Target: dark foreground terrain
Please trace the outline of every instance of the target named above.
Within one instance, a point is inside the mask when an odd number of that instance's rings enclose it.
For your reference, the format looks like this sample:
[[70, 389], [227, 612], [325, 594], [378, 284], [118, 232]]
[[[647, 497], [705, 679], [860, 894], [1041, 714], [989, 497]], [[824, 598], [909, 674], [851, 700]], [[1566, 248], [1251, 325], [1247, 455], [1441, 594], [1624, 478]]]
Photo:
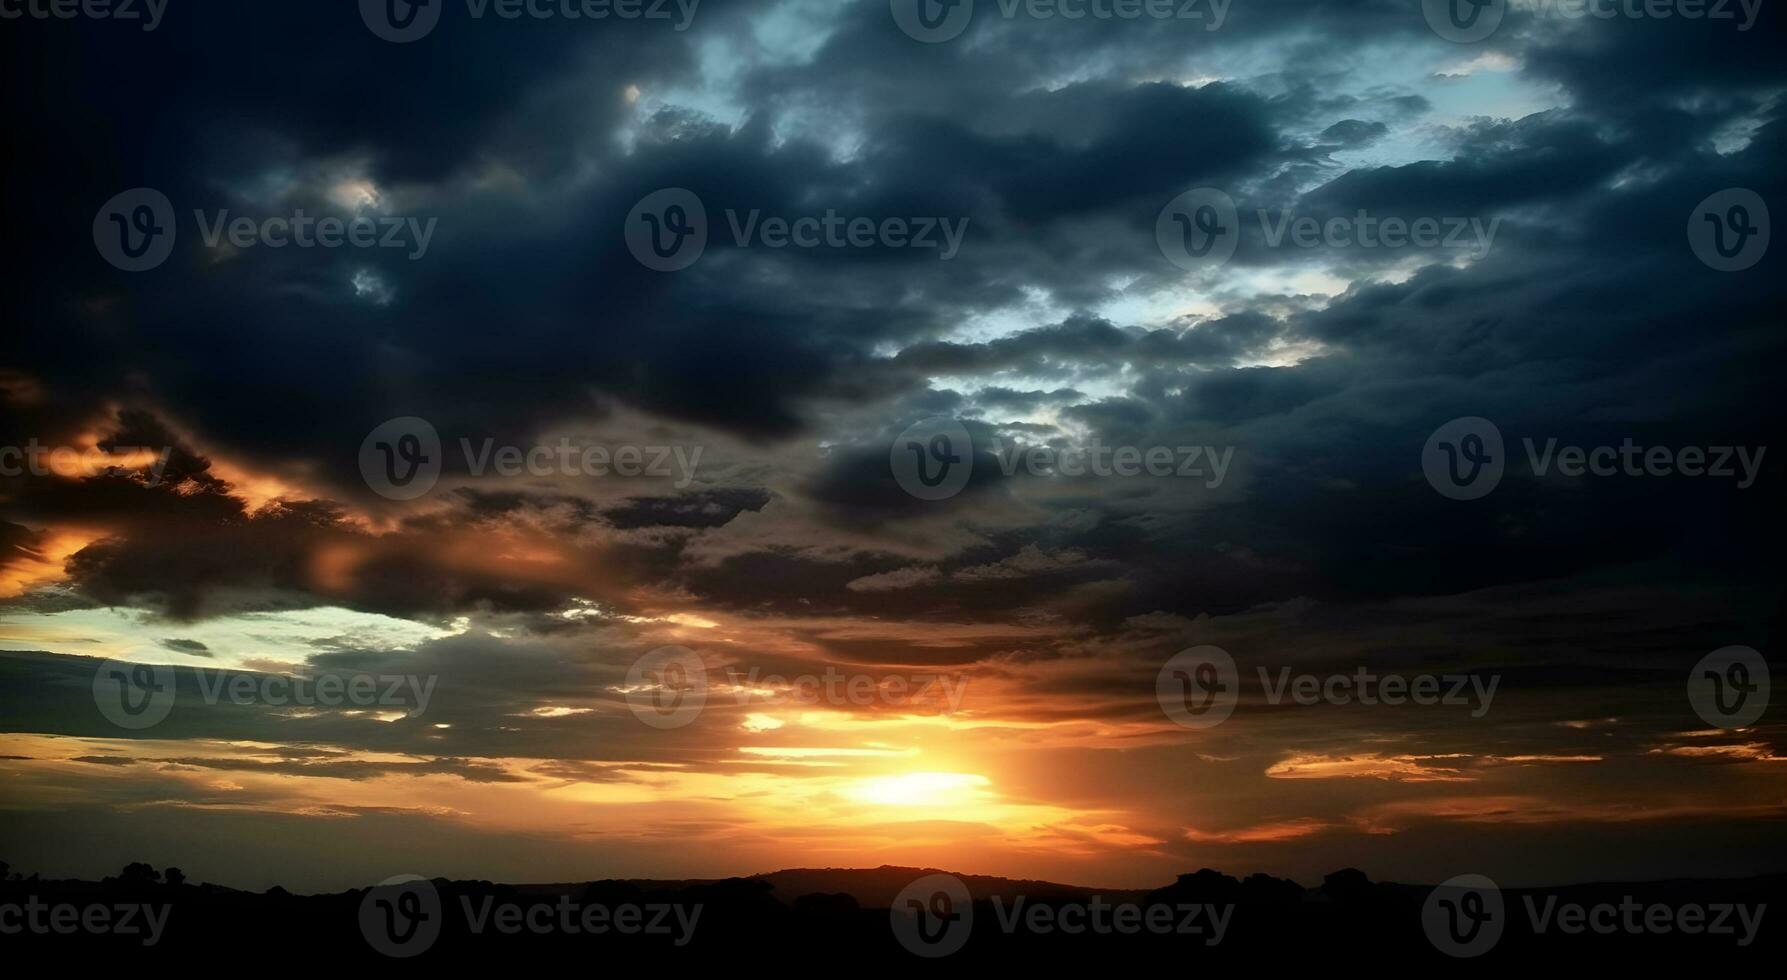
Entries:
[[[138, 864], [98, 883], [10, 875], [0, 886], [0, 946], [16, 965], [22, 956], [140, 965], [245, 959], [288, 969], [412, 960], [418, 965], [519, 965], [575, 960], [602, 968], [688, 964], [855, 970], [1058, 968], [1070, 964], [1124, 970], [1154, 963], [1181, 970], [1275, 965], [1273, 970], [1397, 964], [1485, 972], [1515, 965], [1692, 966], [1716, 970], [1777, 970], [1785, 949], [1776, 901], [1787, 892], [1787, 875], [1501, 890], [1374, 883], [1354, 869], [1334, 873], [1316, 889], [1257, 874], [1243, 880], [1205, 869], [1154, 891], [1105, 890], [905, 868], [788, 870], [760, 876], [711, 881], [613, 881], [536, 885], [417, 879], [334, 894], [299, 896], [275, 888], [259, 894], [185, 881], [180, 871]], [[948, 894], [953, 882], [966, 890], [968, 910]]]

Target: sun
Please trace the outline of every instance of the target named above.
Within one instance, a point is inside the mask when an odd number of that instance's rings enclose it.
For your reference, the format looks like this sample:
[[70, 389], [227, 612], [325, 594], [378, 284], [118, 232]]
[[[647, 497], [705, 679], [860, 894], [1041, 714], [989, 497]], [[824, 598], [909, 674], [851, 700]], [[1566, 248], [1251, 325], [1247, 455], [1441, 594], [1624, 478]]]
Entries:
[[948, 806], [979, 802], [987, 798], [990, 781], [984, 776], [967, 773], [935, 772], [916, 772], [893, 776], [872, 777], [859, 780], [841, 792], [848, 798], [865, 803], [896, 806]]

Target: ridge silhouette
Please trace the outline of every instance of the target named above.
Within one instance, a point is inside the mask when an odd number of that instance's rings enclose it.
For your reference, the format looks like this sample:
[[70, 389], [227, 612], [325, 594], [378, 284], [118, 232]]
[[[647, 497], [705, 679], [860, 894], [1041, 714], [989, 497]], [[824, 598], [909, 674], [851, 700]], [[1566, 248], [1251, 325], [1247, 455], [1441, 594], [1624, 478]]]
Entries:
[[[1106, 889], [977, 875], [954, 875], [972, 895], [972, 928], [965, 945], [945, 959], [922, 960], [903, 947], [890, 926], [890, 907], [903, 888], [938, 869], [883, 866], [874, 869], [806, 868], [717, 880], [603, 880], [547, 884], [513, 884], [433, 878], [425, 882], [438, 899], [438, 934], [416, 958], [422, 962], [513, 965], [515, 956], [597, 956], [604, 965], [735, 964], [763, 949], [815, 963], [982, 968], [1079, 964], [1123, 968], [1134, 955], [1187, 965], [1346, 960], [1495, 970], [1516, 963], [1588, 962], [1647, 966], [1779, 962], [1781, 929], [1765, 915], [1751, 945], [1741, 948], [1728, 936], [1535, 933], [1522, 910], [1524, 900], [1617, 904], [1628, 895], [1643, 903], [1774, 904], [1787, 893], [1787, 873], [1719, 881], [1695, 879], [1503, 889], [1506, 934], [1480, 959], [1456, 960], [1437, 950], [1423, 930], [1421, 908], [1434, 886], [1372, 881], [1359, 869], [1338, 869], [1313, 888], [1258, 872], [1241, 879], [1206, 867], [1153, 890]], [[144, 906], [165, 911], [165, 929], [152, 945], [138, 935], [19, 930], [0, 935], [0, 948], [142, 964], [160, 958], [297, 947], [330, 963], [391, 961], [367, 940], [361, 917], [372, 888], [300, 896], [276, 885], [258, 893], [190, 880], [181, 870], [136, 862], [97, 882], [26, 877], [0, 861], [0, 906]], [[1176, 924], [1188, 908], [1226, 909], [1226, 930], [1214, 946], [1201, 934], [1068, 930], [1061, 910], [1095, 907], [1126, 905], [1172, 908]], [[515, 921], [547, 922], [592, 906], [641, 909], [641, 923], [663, 908], [700, 909], [691, 930], [656, 934], [495, 928], [500, 907], [516, 908]], [[1030, 927], [1039, 916], [1059, 926], [1040, 932]]]

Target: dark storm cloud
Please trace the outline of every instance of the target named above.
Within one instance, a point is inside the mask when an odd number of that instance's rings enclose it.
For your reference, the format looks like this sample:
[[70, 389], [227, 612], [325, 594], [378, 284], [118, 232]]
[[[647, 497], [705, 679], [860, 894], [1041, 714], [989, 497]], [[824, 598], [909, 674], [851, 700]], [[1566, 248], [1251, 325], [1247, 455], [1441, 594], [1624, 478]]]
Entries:
[[1331, 125], [1321, 133], [1322, 139], [1334, 142], [1344, 146], [1355, 146], [1368, 143], [1381, 137], [1387, 133], [1388, 128], [1383, 122], [1346, 119]]
[[[912, 44], [889, 29], [877, 4], [851, 6], [807, 66], [766, 65], [746, 74], [747, 124], [732, 134], [696, 118], [652, 120], [632, 156], [618, 156], [607, 136], [625, 115], [622, 88], [688, 76], [696, 54], [671, 32], [566, 30], [561, 23], [445, 24], [427, 46], [387, 46], [364, 32], [286, 11], [220, 13], [173, 22], [147, 46], [115, 37], [54, 35], [54, 43], [99, 45], [125, 69], [202, 50], [222, 50], [245, 33], [277, 39], [257, 70], [227, 86], [183, 79], [157, 106], [158, 125], [110, 135], [114, 146], [146, 146], [140, 160], [198, 159], [200, 179], [168, 189], [176, 199], [228, 202], [222, 191], [299, 162], [365, 154], [369, 176], [444, 219], [436, 262], [377, 270], [398, 290], [400, 309], [372, 309], [348, 295], [346, 260], [264, 253], [239, 260], [227, 281], [208, 274], [202, 301], [183, 288], [156, 290], [152, 322], [105, 313], [89, 335], [146, 330], [220, 370], [153, 370], [163, 393], [240, 451], [307, 456], [339, 474], [358, 435], [387, 416], [412, 410], [458, 429], [507, 433], [587, 404], [589, 384], [657, 411], [766, 436], [801, 432], [804, 398], [885, 396], [916, 383], [877, 372], [866, 352], [881, 341], [922, 338], [958, 312], [1011, 298], [1014, 267], [1067, 295], [1093, 296], [1089, 281], [1109, 274], [1161, 272], [1143, 233], [1124, 251], [1077, 246], [1052, 219], [1106, 214], [1141, 232], [1163, 199], [1190, 183], [1233, 184], [1278, 150], [1273, 117], [1292, 110], [1222, 83], [1198, 89], [1104, 81], [1037, 91], [1051, 49], [1089, 57], [1108, 46], [1135, 55], [1184, 42], [1174, 31], [993, 23], [975, 55]], [[711, 256], [719, 270], [664, 280], [637, 269], [610, 234], [592, 251], [590, 229], [614, 229], [637, 194], [669, 183], [693, 187], [714, 205], [776, 209], [802, 199], [847, 198], [867, 213], [919, 209], [972, 216], [984, 260], [931, 269], [900, 256]], [[1595, 144], [1580, 119], [1568, 143], [1486, 133], [1482, 146], [1505, 148], [1499, 161], [1465, 145], [1461, 163], [1356, 171], [1310, 198], [1311, 209], [1450, 207], [1474, 214], [1583, 186], [1631, 157]], [[888, 68], [923, 63], [904, 88], [853, 92], [864, 153], [841, 164], [805, 133], [777, 146], [767, 124], [776, 109], [850, 77], [884, 78]], [[1321, 27], [1332, 36], [1419, 36], [1424, 27], [1400, 5], [1272, 4], [1237, 7], [1227, 32], [1249, 41]], [[528, 168], [526, 197], [469, 195], [453, 184], [489, 158]], [[737, 283], [743, 268], [798, 265], [812, 300]], [[998, 124], [958, 100], [924, 96], [930, 84], [971, 84], [1011, 115]], [[612, 190], [581, 192], [564, 179], [568, 161], [582, 154], [615, 172]], [[85, 378], [112, 356], [78, 342], [33, 363], [80, 363]], [[717, 7], [707, 30], [725, 37], [740, 31], [741, 8]], [[277, 117], [257, 116], [256, 86], [284, 91]], [[362, 64], [351, 97], [321, 64]], [[515, 236], [550, 207], [561, 230]], [[306, 381], [326, 363], [335, 381], [326, 401]], [[886, 302], [916, 281], [926, 289], [926, 305]], [[416, 92], [456, 108], [450, 120], [418, 108]], [[882, 287], [866, 272], [892, 261], [901, 277]], [[78, 215], [84, 194], [44, 195]], [[168, 166], [139, 178], [163, 186], [181, 173]], [[231, 145], [225, 133], [267, 132], [267, 140]], [[294, 299], [269, 307], [253, 298], [270, 290]], [[83, 222], [44, 221], [78, 239]], [[281, 348], [276, 359], [253, 356], [268, 341]], [[1596, 47], [1559, 41], [1543, 51]], [[119, 92], [87, 92], [103, 106]], [[1271, 260], [1244, 248], [1239, 262]], [[575, 113], [575, 126], [544, 123]], [[201, 274], [189, 265], [163, 279]], [[49, 142], [36, 152], [74, 152]], [[252, 327], [239, 313], [256, 305]]]
[[722, 527], [744, 511], [760, 511], [769, 501], [769, 495], [761, 490], [744, 488], [713, 490], [673, 497], [630, 498], [624, 506], [607, 509], [603, 515], [614, 527], [626, 529], [645, 527]]
[[[95, 526], [105, 533], [67, 559], [68, 585], [84, 602], [142, 607], [176, 618], [332, 604], [438, 621], [464, 613], [510, 615], [557, 639], [571, 629], [551, 616], [579, 597], [628, 611], [638, 589], [738, 615], [886, 616], [917, 624], [1042, 622], [1037, 631], [975, 637], [944, 647], [808, 630], [812, 646], [842, 660], [958, 663], [1067, 656], [1149, 614], [1233, 616], [1298, 597], [1383, 611], [1414, 598], [1556, 579], [1652, 587], [1684, 574], [1723, 584], [1768, 579], [1783, 540], [1770, 491], [1667, 480], [1552, 482], [1514, 477], [1483, 507], [1442, 500], [1420, 477], [1419, 450], [1436, 425], [1462, 415], [1490, 416], [1509, 434], [1587, 443], [1762, 444], [1780, 427], [1780, 247], [1744, 275], [1713, 273], [1690, 255], [1681, 230], [1696, 201], [1728, 185], [1783, 201], [1777, 17], [1736, 39], [1680, 24], [1618, 22], [1553, 33], [1510, 28], [1486, 46], [1558, 88], [1558, 109], [1430, 126], [1433, 100], [1397, 85], [1340, 93], [1357, 41], [1439, 46], [1410, 4], [1237, 3], [1226, 31], [1205, 39], [1155, 25], [978, 24], [970, 44], [919, 46], [892, 29], [882, 2], [830, 12], [802, 55], [764, 53], [743, 5], [718, 6], [689, 34], [530, 23], [448, 24], [427, 45], [383, 45], [354, 21], [260, 3], [175, 19], [150, 39], [48, 30], [6, 62], [11, 90], [23, 92], [18, 215], [37, 245], [6, 273], [19, 309], [6, 360], [42, 391], [8, 384], [8, 438], [73, 438], [101, 418], [111, 446], [173, 445], [165, 486], [124, 475], [7, 484], [7, 553], [42, 547], [43, 526]], [[607, 420], [626, 410], [740, 440], [751, 459], [685, 492], [600, 498], [554, 486], [460, 488], [374, 532], [354, 518], [385, 505], [363, 489], [354, 454], [369, 428], [395, 415], [429, 417], [447, 442], [488, 437], [520, 445], [564, 418]], [[328, 210], [334, 181], [371, 180], [398, 211], [441, 222], [425, 260], [259, 249], [214, 256], [188, 224], [167, 266], [129, 278], [105, 268], [87, 236], [95, 208], [118, 189], [153, 184], [185, 208]], [[875, 217], [926, 214], [971, 220], [961, 253], [950, 261], [890, 247], [812, 252], [736, 247], [726, 239], [725, 209], [803, 214], [830, 207]], [[1004, 476], [988, 444], [1063, 445], [1086, 437], [1132, 446], [1233, 446], [1236, 478], [1225, 486]], [[1465, 263], [1398, 250], [1268, 248], [1253, 218], [1254, 214], [1457, 216], [1503, 221], [1494, 249]], [[1233, 264], [1203, 280], [1172, 268], [1152, 240], [1159, 207], [1200, 183], [1231, 191], [1245, 231]], [[890, 479], [890, 440], [917, 418], [966, 414], [980, 450], [968, 490], [943, 505], [914, 500]], [[717, 233], [699, 264], [673, 276], [640, 267], [618, 233], [637, 199], [667, 185], [699, 193]], [[596, 695], [579, 673], [544, 653], [501, 661], [538, 681], [524, 693], [495, 680], [467, 716], [529, 711], [550, 691]], [[302, 476], [321, 499], [252, 511], [175, 426], [222, 461]], [[1216, 310], [1189, 315], [1173, 302], [1142, 324], [1091, 311], [1116, 298], [1203, 286]], [[1704, 622], [1741, 636], [1768, 630], [1766, 598], [1657, 625], [1691, 646]], [[1294, 275], [1320, 266], [1350, 283], [1330, 299], [1249, 292], [1248, 275]], [[309, 737], [385, 745], [428, 732], [319, 718]], [[443, 752], [548, 750], [545, 736], [481, 742], [454, 729]], [[1275, 67], [1268, 78], [1225, 67], [1217, 55], [1243, 49]], [[581, 748], [590, 720], [528, 720]], [[1389, 149], [1415, 129], [1443, 148], [1409, 161]], [[353, 293], [363, 267], [392, 291], [384, 306]], [[1099, 703], [1048, 709], [1134, 716], [1148, 706]], [[1107, 678], [1076, 688], [1090, 697], [1134, 686]], [[1135, 644], [1152, 656], [1185, 640], [1177, 633]], [[530, 548], [492, 549], [483, 536], [511, 532]], [[961, 328], [995, 311], [1017, 326]], [[703, 44], [732, 56], [703, 66]]]

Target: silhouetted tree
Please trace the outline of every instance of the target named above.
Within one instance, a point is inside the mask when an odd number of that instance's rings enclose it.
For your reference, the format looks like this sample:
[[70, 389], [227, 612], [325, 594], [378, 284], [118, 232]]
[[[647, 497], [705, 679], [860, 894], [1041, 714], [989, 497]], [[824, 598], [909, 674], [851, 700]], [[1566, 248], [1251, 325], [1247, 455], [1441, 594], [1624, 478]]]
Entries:
[[138, 886], [156, 883], [159, 879], [159, 874], [151, 865], [139, 862], [127, 864], [119, 876], [120, 883], [125, 885]]
[[163, 880], [170, 886], [178, 888], [185, 883], [186, 877], [181, 869], [174, 867], [169, 867], [163, 873]]
[[1330, 899], [1337, 902], [1350, 902], [1362, 900], [1369, 896], [1373, 885], [1363, 872], [1354, 868], [1345, 868], [1325, 876], [1321, 891]]
[[1149, 902], [1170, 904], [1183, 902], [1228, 904], [1238, 901], [1240, 896], [1240, 882], [1233, 877], [1209, 868], [1205, 868], [1193, 873], [1179, 875], [1174, 884], [1150, 893]]
[[1278, 878], [1262, 873], [1254, 873], [1242, 882], [1241, 891], [1243, 904], [1284, 906], [1299, 904], [1303, 899], [1304, 889], [1294, 881]]

